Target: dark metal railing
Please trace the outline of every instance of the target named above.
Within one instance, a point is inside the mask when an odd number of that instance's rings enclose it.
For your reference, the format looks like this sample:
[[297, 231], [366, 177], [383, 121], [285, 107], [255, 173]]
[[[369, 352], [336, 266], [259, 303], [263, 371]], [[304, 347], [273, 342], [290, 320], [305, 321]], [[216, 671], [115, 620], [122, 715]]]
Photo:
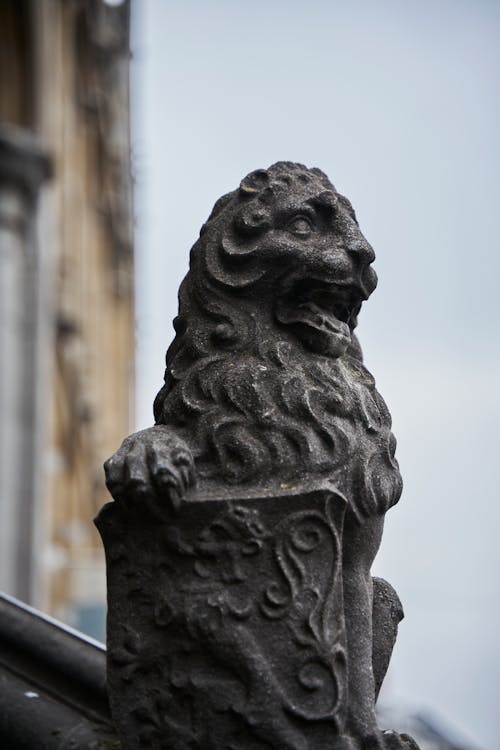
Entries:
[[78, 750], [94, 746], [104, 750], [118, 749], [119, 745], [110, 717], [106, 686], [106, 651], [103, 645], [66, 626], [7, 595], [0, 594], [0, 747], [18, 750]]

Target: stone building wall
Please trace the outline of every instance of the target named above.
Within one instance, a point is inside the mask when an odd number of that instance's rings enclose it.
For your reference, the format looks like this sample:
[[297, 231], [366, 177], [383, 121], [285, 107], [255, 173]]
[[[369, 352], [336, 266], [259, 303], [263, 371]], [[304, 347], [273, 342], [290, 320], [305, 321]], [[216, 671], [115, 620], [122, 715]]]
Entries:
[[[102, 636], [105, 591], [104, 565], [99, 541], [91, 523], [94, 514], [107, 498], [101, 464], [132, 427], [134, 358], [133, 253], [129, 126], [129, 2], [109, 6], [102, 0], [4, 0], [0, 12], [0, 123], [8, 123], [8, 139], [31, 138], [30, 149], [44, 165], [25, 211], [26, 230], [14, 251], [3, 235], [0, 192], [1, 282], [11, 289], [9, 277], [23, 278], [24, 297], [16, 313], [0, 307], [0, 341], [3, 373], [7, 374], [0, 383], [0, 399], [17, 405], [0, 434], [0, 461], [12, 463], [14, 476], [31, 477], [27, 483], [0, 481], [1, 500], [5, 522], [0, 533], [8, 541], [2, 585], [6, 590], [83, 629]], [[25, 430], [32, 436], [32, 456], [21, 440], [8, 438]], [[19, 354], [19, 341], [30, 340], [32, 353]], [[18, 260], [23, 253], [33, 259], [30, 268]], [[18, 169], [24, 170], [22, 147]]]

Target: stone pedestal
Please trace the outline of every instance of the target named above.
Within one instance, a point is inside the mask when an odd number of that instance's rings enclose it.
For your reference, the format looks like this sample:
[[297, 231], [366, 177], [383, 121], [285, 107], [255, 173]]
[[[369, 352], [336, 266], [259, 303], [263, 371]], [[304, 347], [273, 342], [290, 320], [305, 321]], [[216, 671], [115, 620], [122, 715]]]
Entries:
[[107, 505], [96, 520], [106, 548], [108, 576], [108, 677], [113, 716], [126, 750], [146, 747], [199, 750], [284, 748], [295, 750], [346, 748], [341, 736], [347, 710], [346, 640], [342, 592], [342, 531], [345, 499], [327, 485], [306, 491], [284, 490], [282, 496], [242, 497], [230, 500], [197, 500], [184, 503], [177, 514], [158, 519], [115, 503]]

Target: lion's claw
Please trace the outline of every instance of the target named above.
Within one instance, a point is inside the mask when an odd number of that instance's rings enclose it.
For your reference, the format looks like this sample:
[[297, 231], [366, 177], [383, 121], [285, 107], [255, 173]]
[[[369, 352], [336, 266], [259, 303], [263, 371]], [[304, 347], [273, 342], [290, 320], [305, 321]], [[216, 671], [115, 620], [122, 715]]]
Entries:
[[106, 483], [109, 490], [115, 499], [129, 505], [140, 499], [156, 515], [161, 515], [161, 509], [166, 501], [174, 510], [178, 509], [185, 494], [196, 482], [196, 476], [193, 458], [187, 446], [170, 430], [166, 426], [158, 425], [154, 427], [135, 434], [125, 439], [119, 450], [105, 463]]

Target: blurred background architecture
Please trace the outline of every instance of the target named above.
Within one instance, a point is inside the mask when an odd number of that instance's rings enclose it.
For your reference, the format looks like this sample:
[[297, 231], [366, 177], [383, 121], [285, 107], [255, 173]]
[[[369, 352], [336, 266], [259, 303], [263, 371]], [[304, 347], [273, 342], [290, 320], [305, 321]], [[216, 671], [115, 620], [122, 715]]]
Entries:
[[0, 588], [103, 640], [105, 615], [105, 583], [102, 547], [90, 520], [107, 498], [101, 463], [133, 428], [134, 336], [133, 252], [129, 117], [129, 3], [112, 6], [100, 0], [2, 0], [0, 7], [0, 395]]
[[[498, 301], [499, 171], [500, 5], [489, 0], [405, 3], [365, 0], [256, 0], [250, 4], [221, 0], [69, 0], [4, 0], [0, 1], [0, 588], [103, 640], [104, 634], [105, 561], [90, 519], [107, 499], [101, 466], [127, 433], [152, 424], [151, 404], [161, 380], [179, 283], [187, 268], [189, 250], [217, 195], [233, 189], [244, 174], [283, 158], [321, 167], [354, 203], [363, 231], [376, 250], [380, 286], [361, 315], [360, 336], [367, 363], [391, 409], [405, 487], [402, 504], [390, 513], [375, 572], [394, 583], [407, 611], [381, 701], [395, 710], [385, 723], [411, 731], [425, 750], [500, 750], [497, 714], [500, 661], [500, 591], [494, 575], [500, 564], [497, 452], [500, 411], [500, 350]], [[130, 142], [133, 146], [137, 226], [135, 262], [133, 252]], [[138, 327], [137, 386], [134, 390], [134, 324]], [[457, 728], [457, 740], [427, 709]], [[129, 114], [129, 73], [132, 79], [132, 108]]]

